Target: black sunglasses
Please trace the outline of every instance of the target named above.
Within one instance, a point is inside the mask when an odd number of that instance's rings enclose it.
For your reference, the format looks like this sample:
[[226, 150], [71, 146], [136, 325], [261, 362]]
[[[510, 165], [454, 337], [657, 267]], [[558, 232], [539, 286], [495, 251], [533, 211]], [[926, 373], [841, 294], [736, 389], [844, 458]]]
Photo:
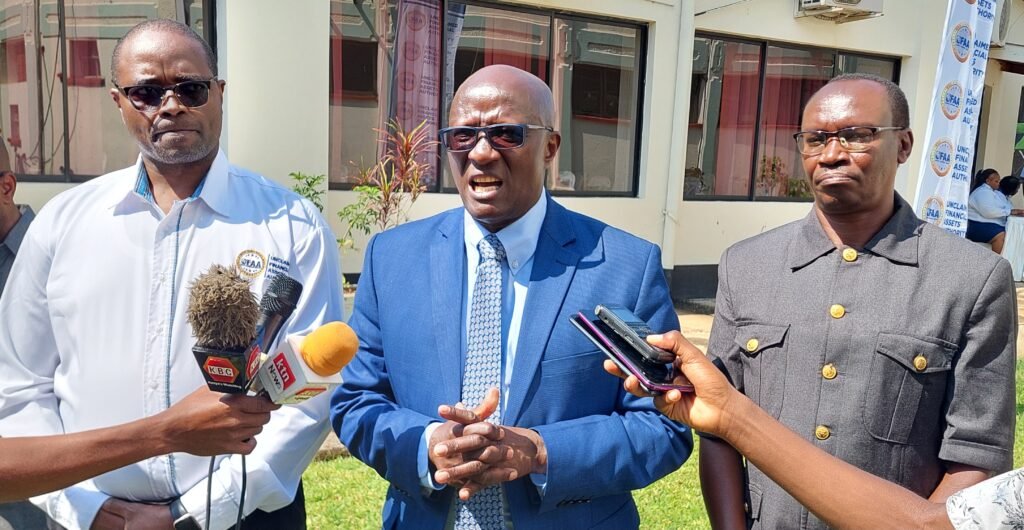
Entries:
[[482, 127], [460, 126], [442, 129], [437, 133], [442, 144], [449, 152], [464, 152], [472, 150], [479, 141], [481, 132], [483, 132], [490, 146], [495, 149], [501, 150], [518, 148], [524, 145], [527, 129], [541, 129], [554, 132], [553, 128], [546, 126], [526, 124], [497, 124]]
[[146, 84], [124, 87], [114, 84], [128, 99], [136, 109], [145, 112], [151, 112], [160, 108], [168, 91], [172, 91], [174, 95], [181, 104], [187, 107], [198, 107], [207, 103], [211, 84], [216, 81], [216, 77], [205, 80], [190, 80], [166, 86]]

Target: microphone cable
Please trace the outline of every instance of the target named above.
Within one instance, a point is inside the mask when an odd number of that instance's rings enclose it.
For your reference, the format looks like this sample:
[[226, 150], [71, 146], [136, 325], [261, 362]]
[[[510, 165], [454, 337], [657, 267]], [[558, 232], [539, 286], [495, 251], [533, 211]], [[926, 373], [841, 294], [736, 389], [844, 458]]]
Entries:
[[208, 483], [207, 487], [206, 506], [205, 530], [210, 530], [211, 501], [212, 497], [212, 476], [214, 469], [216, 456], [211, 456], [208, 471], [208, 477], [207, 479]]
[[[244, 519], [244, 502], [246, 490], [247, 475], [245, 455], [241, 455], [242, 462], [241, 489], [238, 512], [236, 518], [235, 530], [241, 530], [241, 523]], [[211, 456], [208, 471], [207, 486], [206, 507], [205, 530], [210, 530], [210, 520], [212, 497], [212, 477], [214, 470], [216, 456]]]
[[241, 524], [244, 519], [243, 512], [244, 514], [244, 505], [246, 489], [246, 481], [247, 477], [246, 464], [246, 458], [244, 454], [241, 457], [241, 467], [242, 469], [240, 494], [239, 505], [236, 520], [235, 530], [242, 530]]

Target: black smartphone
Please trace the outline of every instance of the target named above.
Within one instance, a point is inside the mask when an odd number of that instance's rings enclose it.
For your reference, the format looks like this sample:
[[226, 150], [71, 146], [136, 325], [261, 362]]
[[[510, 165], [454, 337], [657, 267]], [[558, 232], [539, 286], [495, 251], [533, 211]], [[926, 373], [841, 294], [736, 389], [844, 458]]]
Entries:
[[646, 341], [646, 337], [654, 333], [644, 321], [638, 317], [631, 311], [624, 307], [616, 305], [598, 305], [595, 309], [595, 313], [601, 321], [608, 325], [614, 332], [629, 343], [649, 360], [661, 363], [670, 363], [675, 359], [673, 354], [652, 346]]
[[570, 319], [573, 325], [586, 336], [610, 359], [625, 373], [636, 376], [644, 390], [653, 394], [658, 394], [673, 390], [679, 390], [685, 392], [693, 392], [693, 387], [689, 385], [681, 385], [673, 383], [676, 374], [672, 364], [651, 361], [639, 352], [617, 334], [606, 324], [599, 320], [590, 320], [580, 311]]

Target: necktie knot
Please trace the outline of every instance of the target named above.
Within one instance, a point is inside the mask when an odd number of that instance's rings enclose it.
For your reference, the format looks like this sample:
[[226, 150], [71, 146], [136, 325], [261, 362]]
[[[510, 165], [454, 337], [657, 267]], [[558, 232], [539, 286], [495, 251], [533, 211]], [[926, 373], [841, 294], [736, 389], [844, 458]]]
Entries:
[[505, 261], [506, 257], [505, 250], [497, 236], [494, 234], [489, 234], [478, 243], [478, 250], [482, 261], [487, 260], [494, 260], [500, 262]]

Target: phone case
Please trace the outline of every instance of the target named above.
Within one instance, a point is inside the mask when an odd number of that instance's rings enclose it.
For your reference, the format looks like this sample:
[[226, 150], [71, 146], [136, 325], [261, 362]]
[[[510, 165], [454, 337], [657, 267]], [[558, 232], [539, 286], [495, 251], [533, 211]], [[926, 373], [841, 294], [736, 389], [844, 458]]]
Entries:
[[650, 393], [662, 393], [672, 390], [679, 390], [685, 392], [693, 392], [693, 387], [689, 385], [679, 385], [650, 381], [636, 365], [634, 361], [622, 352], [618, 346], [588, 318], [581, 311], [569, 319], [573, 325], [592, 341], [596, 346], [624, 372], [637, 376], [641, 385]]
[[[646, 358], [654, 362], [669, 363], [674, 360], [674, 355], [654, 347], [646, 343], [645, 336], [641, 336], [641, 331], [646, 334], [653, 333], [642, 319], [634, 315], [627, 308], [620, 306], [610, 306], [598, 305], [595, 312], [599, 319], [605, 323], [615, 334], [623, 339]], [[638, 330], [622, 320], [615, 312], [616, 310], [626, 312], [638, 321], [643, 323], [643, 329]]]

